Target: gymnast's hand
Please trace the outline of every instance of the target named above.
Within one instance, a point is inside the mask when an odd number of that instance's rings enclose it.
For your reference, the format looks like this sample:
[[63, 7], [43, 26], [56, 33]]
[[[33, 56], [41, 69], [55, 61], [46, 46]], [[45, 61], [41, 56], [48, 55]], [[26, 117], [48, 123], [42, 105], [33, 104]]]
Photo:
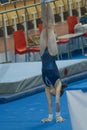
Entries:
[[51, 122], [52, 120], [52, 118], [45, 118], [40, 121], [43, 123]]
[[56, 122], [64, 122], [65, 119], [63, 117], [59, 116], [57, 117], [56, 118]]

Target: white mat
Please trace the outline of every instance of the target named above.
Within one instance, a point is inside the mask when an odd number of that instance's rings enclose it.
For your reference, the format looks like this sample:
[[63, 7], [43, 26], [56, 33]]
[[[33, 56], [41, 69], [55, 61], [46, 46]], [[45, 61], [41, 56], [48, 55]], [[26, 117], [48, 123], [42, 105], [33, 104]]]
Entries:
[[86, 92], [84, 93], [83, 91], [79, 90], [74, 90], [70, 91], [67, 91], [68, 104], [71, 120], [72, 126], [72, 130], [87, 130], [87, 93]]
[[[40, 62], [24, 62], [22, 63], [14, 63], [0, 64], [0, 83], [13, 82], [19, 81], [29, 78], [34, 77], [40, 75], [41, 75], [41, 71], [42, 63]], [[64, 60], [66, 61], [58, 61], [56, 62], [59, 68], [59, 69], [73, 65], [77, 63], [84, 62], [82, 61], [87, 61], [87, 60], [66, 60], [68, 61]]]

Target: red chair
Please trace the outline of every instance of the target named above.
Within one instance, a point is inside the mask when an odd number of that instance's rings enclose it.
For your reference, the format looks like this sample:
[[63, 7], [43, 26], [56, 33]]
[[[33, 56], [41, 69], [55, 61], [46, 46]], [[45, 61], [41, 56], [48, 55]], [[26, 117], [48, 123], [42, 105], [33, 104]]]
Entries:
[[[74, 32], [74, 28], [77, 23], [78, 25], [78, 20], [76, 16], [70, 16], [68, 17], [67, 18], [68, 30], [69, 34], [75, 33]], [[73, 38], [72, 38], [71, 42], [73, 47], [74, 45], [75, 47], [76, 40], [78, 40], [77, 44], [79, 45], [77, 46], [80, 46], [79, 43], [81, 42], [81, 47], [82, 53], [84, 56], [84, 51], [83, 40], [83, 36], [77, 36]], [[75, 43], [74, 41], [75, 39]], [[71, 48], [70, 50], [72, 50]], [[70, 45], [71, 45], [71, 44], [70, 43]]]
[[38, 24], [39, 32], [41, 33], [42, 32], [43, 24], [41, 23]]
[[84, 35], [85, 36], [87, 37], [87, 32], [85, 32]]
[[70, 33], [74, 33], [74, 28], [77, 23], [78, 25], [78, 20], [76, 16], [70, 16], [67, 18], [68, 28], [68, 32]]
[[23, 30], [20, 30], [13, 32], [14, 43], [15, 55], [15, 62], [16, 60], [16, 54], [23, 55], [21, 54], [25, 54], [25, 58], [27, 58], [24, 60], [28, 61], [29, 56], [28, 59], [26, 54], [28, 53], [29, 55], [31, 51], [32, 53], [36, 52], [39, 52], [40, 51], [40, 47], [30, 48], [27, 47], [27, 44], [24, 32]]
[[[64, 44], [66, 44], [67, 52], [68, 58], [70, 58], [69, 45], [70, 39], [68, 38], [65, 38], [61, 39], [57, 41], [58, 47], [58, 59], [61, 59], [59, 58], [60, 56], [62, 60], [62, 55], [64, 52], [62, 54], [61, 49], [60, 47]], [[66, 53], [66, 52], [65, 51], [65, 53]]]
[[[78, 21], [76, 16], [69, 16], [67, 19], [68, 28], [69, 34], [72, 33], [74, 33], [74, 27], [78, 22]], [[61, 50], [59, 49], [60, 45], [65, 44], [67, 44], [68, 51], [67, 55], [68, 53], [68, 58], [70, 58], [71, 54], [70, 49], [69, 45], [70, 47], [70, 39], [68, 38], [64, 38], [58, 41], [57, 42], [58, 46], [58, 50]], [[62, 53], [60, 52], [61, 60], [62, 58]], [[59, 60], [59, 56], [58, 54], [58, 58]]]

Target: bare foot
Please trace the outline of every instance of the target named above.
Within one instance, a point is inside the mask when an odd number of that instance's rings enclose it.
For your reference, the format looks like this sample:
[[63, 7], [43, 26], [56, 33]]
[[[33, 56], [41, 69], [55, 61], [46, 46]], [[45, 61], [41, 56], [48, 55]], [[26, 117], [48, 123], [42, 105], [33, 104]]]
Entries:
[[64, 122], [65, 119], [63, 117], [59, 116], [57, 117], [56, 118], [56, 122]]

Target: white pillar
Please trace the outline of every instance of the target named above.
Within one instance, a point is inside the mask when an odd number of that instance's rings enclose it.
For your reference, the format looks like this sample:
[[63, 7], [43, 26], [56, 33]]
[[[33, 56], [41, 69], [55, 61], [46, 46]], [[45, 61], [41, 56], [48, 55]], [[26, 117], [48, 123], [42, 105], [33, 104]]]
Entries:
[[78, 13], [79, 17], [81, 17], [81, 13], [80, 4], [81, 0], [77, 1], [76, 1], [78, 8]]
[[72, 2], [69, 2], [69, 13], [71, 17], [72, 15]]
[[27, 29], [26, 22], [25, 14], [22, 15], [22, 16], [24, 20], [24, 29], [25, 33], [27, 33]]
[[34, 26], [34, 30], [37, 30], [36, 19], [36, 15], [35, 17], [36, 13], [37, 12], [32, 12], [33, 20]]
[[7, 30], [7, 26], [6, 25], [7, 19], [4, 19], [5, 31], [5, 35], [7, 39], [8, 37]]
[[17, 17], [12, 17], [12, 18], [14, 25], [14, 30], [17, 31], [17, 27], [16, 20]]
[[60, 5], [59, 7], [61, 19], [61, 22], [64, 22], [63, 10], [63, 6], [65, 5]]

